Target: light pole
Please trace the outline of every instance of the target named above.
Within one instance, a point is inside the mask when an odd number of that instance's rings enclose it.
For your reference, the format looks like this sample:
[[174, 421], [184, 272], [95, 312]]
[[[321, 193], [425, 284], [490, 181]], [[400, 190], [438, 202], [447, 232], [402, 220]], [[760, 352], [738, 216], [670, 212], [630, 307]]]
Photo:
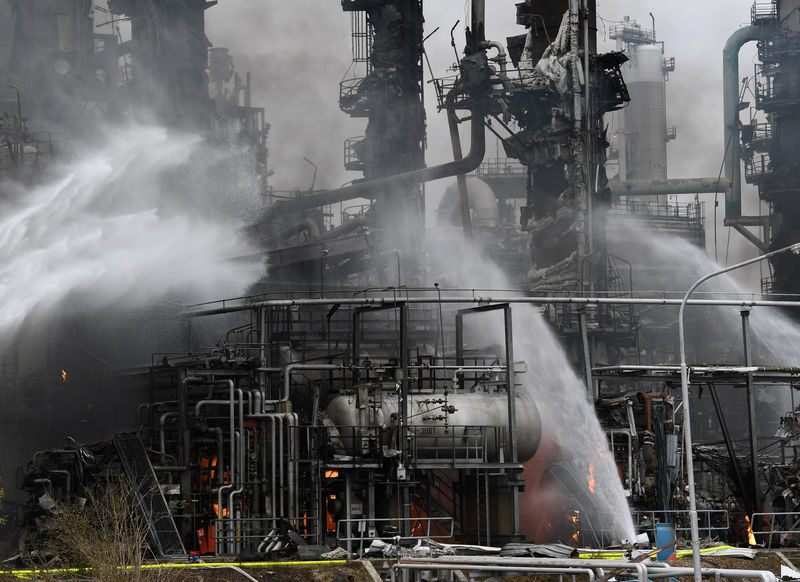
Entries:
[[[687, 476], [689, 493], [690, 513], [691, 543], [693, 562], [694, 578], [695, 582], [701, 582], [701, 571], [698, 524], [692, 450], [692, 443], [690, 421], [689, 384], [689, 375], [686, 361], [684, 327], [684, 311], [689, 298], [699, 285], [713, 277], [765, 259], [784, 252], [790, 251], [796, 254], [800, 253], [800, 242], [718, 270], [703, 276], [692, 285], [683, 297], [679, 310], [678, 321], [682, 399], [684, 411], [684, 446], [686, 458]], [[756, 472], [756, 466], [752, 470]]]

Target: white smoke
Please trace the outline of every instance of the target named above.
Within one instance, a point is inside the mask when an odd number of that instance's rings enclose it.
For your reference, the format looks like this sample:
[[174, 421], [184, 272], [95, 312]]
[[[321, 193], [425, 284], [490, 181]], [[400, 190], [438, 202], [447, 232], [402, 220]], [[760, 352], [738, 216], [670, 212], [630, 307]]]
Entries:
[[16, 195], [0, 204], [0, 327], [6, 331], [20, 324], [33, 310], [54, 309], [68, 297], [82, 307], [104, 307], [121, 300], [129, 306], [144, 305], [175, 291], [196, 298], [240, 293], [259, 273], [260, 265], [227, 260], [252, 252], [239, 235], [234, 212], [227, 216], [218, 210], [234, 200], [220, 201], [213, 212], [204, 211], [219, 184], [213, 185], [191, 159], [201, 146], [201, 139], [192, 135], [171, 135], [160, 127], [126, 127], [112, 132], [96, 147], [81, 153], [65, 167], [57, 168], [47, 179], [32, 186], [5, 185], [5, 191], [16, 190]]

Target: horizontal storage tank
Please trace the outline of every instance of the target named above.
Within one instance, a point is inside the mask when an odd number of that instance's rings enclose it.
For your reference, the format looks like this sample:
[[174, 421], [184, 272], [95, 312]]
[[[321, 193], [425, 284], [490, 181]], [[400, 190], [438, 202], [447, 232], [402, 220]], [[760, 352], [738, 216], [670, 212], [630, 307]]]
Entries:
[[[467, 392], [461, 393], [412, 395], [409, 399], [408, 412], [409, 416], [408, 431], [412, 457], [422, 459], [449, 459], [491, 462], [510, 461], [507, 439], [508, 429], [508, 400], [505, 393]], [[366, 401], [375, 403], [362, 407], [356, 394], [336, 396], [329, 404], [326, 410], [331, 421], [338, 427], [342, 443], [351, 455], [355, 455], [371, 442], [390, 448], [397, 442], [398, 424], [398, 400], [395, 392], [384, 392], [381, 398], [370, 397]], [[528, 395], [518, 395], [515, 402], [518, 458], [521, 463], [533, 456], [539, 444], [541, 436], [541, 422], [536, 405]]]

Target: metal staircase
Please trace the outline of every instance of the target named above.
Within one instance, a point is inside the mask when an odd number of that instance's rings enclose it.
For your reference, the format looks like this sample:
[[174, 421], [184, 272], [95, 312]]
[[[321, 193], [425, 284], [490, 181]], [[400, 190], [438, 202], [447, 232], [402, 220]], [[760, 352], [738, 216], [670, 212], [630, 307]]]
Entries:
[[142, 513], [149, 523], [151, 541], [154, 552], [161, 556], [186, 556], [186, 551], [157, 480], [155, 473], [140, 437], [134, 434], [122, 434], [114, 434], [112, 440], [129, 479], [136, 492]]

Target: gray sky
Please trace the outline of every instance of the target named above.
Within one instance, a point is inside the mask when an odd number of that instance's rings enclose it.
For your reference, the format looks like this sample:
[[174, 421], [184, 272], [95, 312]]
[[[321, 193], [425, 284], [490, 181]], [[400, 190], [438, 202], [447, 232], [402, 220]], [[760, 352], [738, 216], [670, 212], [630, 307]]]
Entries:
[[[265, 106], [272, 129], [270, 140], [270, 161], [275, 174], [271, 182], [277, 189], [307, 188], [311, 181], [311, 168], [301, 157], [306, 155], [320, 167], [316, 187], [329, 188], [361, 176], [343, 169], [343, 139], [363, 134], [366, 120], [349, 118], [338, 109], [338, 83], [347, 75], [351, 60], [350, 17], [336, 0], [294, 0], [290, 3], [261, 0], [224, 0], [207, 12], [208, 36], [215, 46], [229, 47], [239, 72], [252, 71], [254, 89], [253, 104]], [[607, 21], [617, 21], [626, 15], [649, 27], [651, 11], [655, 17], [658, 38], [664, 42], [666, 55], [676, 58], [676, 71], [670, 75], [667, 90], [668, 124], [677, 126], [678, 138], [669, 144], [669, 177], [695, 177], [716, 176], [721, 165], [723, 144], [722, 125], [721, 52], [727, 38], [737, 27], [749, 23], [751, 0], [673, 0], [669, 3], [655, 0], [598, 0], [598, 15]], [[468, 18], [469, 0], [428, 0], [425, 5], [427, 34], [440, 27], [425, 45], [436, 76], [443, 75], [455, 59], [450, 43], [449, 30], [460, 19], [455, 38], [460, 52], [464, 42], [463, 25]], [[445, 117], [436, 112], [431, 86], [426, 93], [429, 143], [426, 158], [429, 165], [452, 159]], [[524, 29], [515, 24], [515, 0], [490, 0], [487, 18], [487, 37], [504, 41], [506, 36], [524, 33]], [[752, 45], [743, 49], [740, 61], [740, 77], [752, 75], [755, 50]], [[613, 50], [615, 41], [608, 40], [603, 20], [598, 22], [600, 45]], [[433, 198], [447, 186], [446, 180], [427, 186]], [[713, 203], [707, 203], [708, 231], [712, 231]], [[726, 234], [720, 230], [720, 247], [724, 253]], [[487, 155], [494, 156], [495, 144], [490, 139]], [[732, 248], [739, 245], [734, 234]]]

